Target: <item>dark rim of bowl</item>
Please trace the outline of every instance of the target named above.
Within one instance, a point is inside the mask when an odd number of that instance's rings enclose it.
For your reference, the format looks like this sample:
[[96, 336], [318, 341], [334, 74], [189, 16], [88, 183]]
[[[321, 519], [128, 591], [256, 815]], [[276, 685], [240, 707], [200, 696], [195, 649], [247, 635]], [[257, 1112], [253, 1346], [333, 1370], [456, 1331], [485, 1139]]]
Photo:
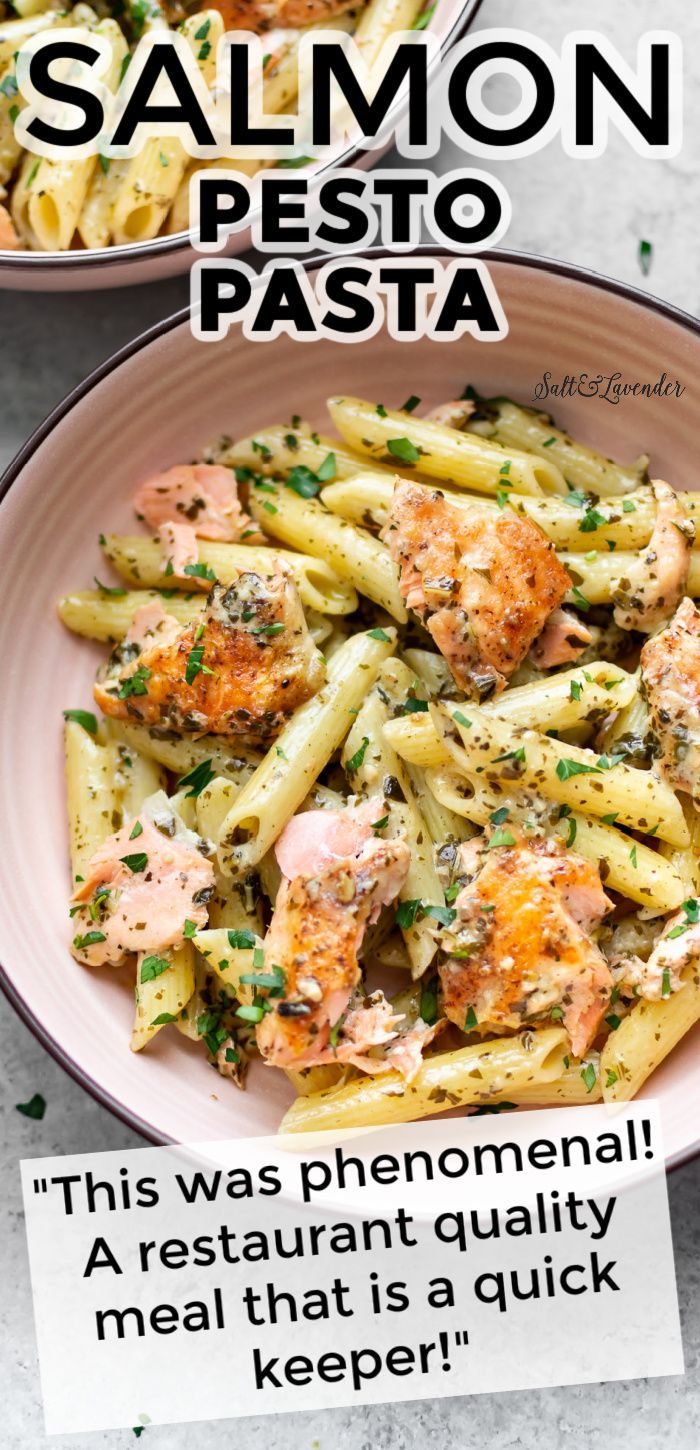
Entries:
[[[0, 269], [20, 271], [29, 268], [39, 275], [45, 272], [69, 271], [113, 268], [137, 259], [144, 262], [190, 249], [189, 232], [181, 232], [171, 236], [153, 238], [147, 242], [123, 244], [117, 247], [97, 248], [48, 254], [34, 251], [0, 251]], [[482, 0], [467, 0], [466, 10], [456, 18], [451, 28], [442, 39], [441, 47], [449, 50], [463, 37], [481, 7]], [[326, 169], [354, 166], [368, 154], [362, 146], [350, 146], [340, 157], [319, 166], [318, 176]]]
[[[59, 403], [33, 432], [0, 477], [0, 504], [29, 460], [63, 418], [102, 381], [137, 353], [185, 323], [189, 317], [189, 308], [184, 308], [153, 326], [123, 347], [96, 368]], [[700, 337], [700, 319], [637, 288], [571, 263], [504, 249], [495, 249], [478, 254], [487, 265], [502, 263], [548, 273], [601, 290], [636, 304]], [[0, 962], [0, 989], [23, 1022], [52, 1057], [74, 1080], [127, 1126], [153, 1143], [160, 1144], [176, 1141], [124, 1106], [82, 1068], [55, 1039], [29, 1008], [4, 964]], [[693, 1160], [700, 1152], [699, 1137], [691, 1144], [665, 1161], [667, 1170], [675, 1169]], [[454, 258], [447, 249], [427, 244], [415, 249], [418, 255]], [[309, 272], [318, 268], [325, 259], [315, 255], [304, 260], [303, 265]], [[372, 248], [358, 255], [380, 258], [393, 255], [383, 248]]]

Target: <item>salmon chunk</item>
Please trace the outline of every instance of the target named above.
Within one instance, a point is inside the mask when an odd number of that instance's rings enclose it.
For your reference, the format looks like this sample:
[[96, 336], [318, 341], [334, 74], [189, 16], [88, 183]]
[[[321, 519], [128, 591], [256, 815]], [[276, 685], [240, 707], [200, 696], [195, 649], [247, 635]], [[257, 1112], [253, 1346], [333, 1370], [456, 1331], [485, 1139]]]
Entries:
[[[350, 9], [361, 9], [366, 0], [220, 0], [218, 6], [226, 31], [240, 29], [261, 33], [274, 28], [299, 28], [325, 21]], [[204, 4], [200, 8], [206, 9], [208, 5]]]
[[[479, 852], [475, 876], [455, 900], [456, 920], [443, 934], [442, 945], [449, 958], [439, 967], [446, 1016], [465, 1030], [471, 1027], [500, 1032], [516, 1031], [528, 1023], [546, 1016], [564, 1021], [574, 1055], [581, 1056], [595, 1036], [611, 993], [612, 979], [608, 965], [588, 933], [611, 908], [594, 866], [551, 840], [518, 844], [508, 831], [513, 844], [496, 847], [486, 843]], [[465, 851], [463, 861], [467, 869], [473, 868], [474, 852]]]
[[106, 715], [198, 734], [205, 733], [265, 739], [278, 733], [291, 713], [320, 689], [326, 676], [323, 661], [309, 634], [296, 586], [289, 570], [282, 566], [269, 578], [245, 572], [227, 589], [217, 583], [212, 587], [201, 622], [196, 621], [178, 632], [175, 638], [146, 644], [137, 658], [126, 665], [117, 676], [97, 683], [94, 688], [95, 700]]
[[9, 213], [5, 207], [0, 204], [0, 250], [15, 250], [19, 245], [19, 238]]
[[192, 525], [186, 523], [166, 521], [158, 526], [158, 536], [162, 545], [163, 555], [161, 566], [162, 574], [187, 581], [190, 588], [209, 588], [208, 582], [195, 575], [189, 575], [185, 572], [189, 567], [198, 564], [199, 554], [197, 535]]
[[681, 976], [683, 969], [700, 956], [700, 902], [693, 897], [683, 903], [681, 910], [668, 919], [662, 934], [646, 960], [633, 953], [621, 954], [610, 959], [620, 991], [625, 996], [643, 997], [653, 1001], [663, 1000], [683, 987]]
[[[280, 865], [302, 869], [291, 879], [284, 876], [264, 945], [266, 975], [279, 976], [280, 992], [257, 1027], [257, 1043], [264, 1058], [273, 1065], [301, 1068], [323, 1061], [333, 1061], [341, 1039], [342, 1021], [360, 981], [359, 954], [366, 926], [377, 916], [380, 908], [396, 899], [408, 872], [410, 848], [401, 839], [384, 840], [375, 836], [364, 814], [349, 810], [344, 824], [336, 818], [343, 813], [320, 811], [303, 813], [306, 842], [300, 842], [296, 825], [285, 842], [289, 827], [281, 835], [277, 850]], [[387, 1022], [375, 1016], [363, 1019], [365, 1031], [358, 1031], [357, 1019], [351, 1020], [352, 1052], [356, 1055], [386, 1040]], [[337, 855], [343, 833], [346, 855]], [[374, 801], [374, 811], [382, 804]]]
[[542, 631], [530, 649], [529, 658], [538, 668], [547, 669], [574, 662], [590, 644], [593, 636], [590, 631], [571, 611], [558, 607], [548, 618]]
[[164, 792], [158, 792], [148, 800], [139, 815], [107, 838], [91, 858], [85, 878], [73, 895], [73, 951], [77, 959], [90, 965], [119, 964], [132, 952], [162, 952], [183, 942], [187, 920], [201, 930], [208, 921], [208, 903], [214, 891], [214, 869], [208, 856], [214, 848], [186, 828], [174, 812]]
[[651, 485], [657, 505], [656, 522], [649, 543], [631, 567], [628, 575], [617, 581], [614, 596], [614, 620], [622, 628], [651, 633], [672, 615], [683, 596], [686, 588], [692, 546], [695, 535], [695, 524], [686, 514], [682, 501], [668, 484], [662, 481], [653, 481]]
[[497, 515], [477, 509], [467, 511], [448, 502], [441, 492], [398, 479], [383, 536], [400, 570], [400, 588], [408, 608], [418, 613], [449, 665], [456, 683], [468, 696], [481, 700], [501, 691], [570, 587], [570, 579], [550, 543], [535, 524], [507, 510]]
[[700, 809], [700, 613], [691, 599], [684, 598], [668, 626], [648, 640], [640, 653], [641, 683], [649, 706], [652, 732], [660, 752], [656, 767], [674, 788], [688, 792]]
[[263, 537], [256, 524], [241, 505], [235, 476], [231, 470], [222, 466], [199, 463], [191, 465], [178, 465], [145, 481], [139, 488], [134, 499], [135, 513], [153, 529], [159, 529], [164, 523], [188, 524], [197, 537], [213, 541], [236, 542], [244, 537], [249, 541], [262, 541]]

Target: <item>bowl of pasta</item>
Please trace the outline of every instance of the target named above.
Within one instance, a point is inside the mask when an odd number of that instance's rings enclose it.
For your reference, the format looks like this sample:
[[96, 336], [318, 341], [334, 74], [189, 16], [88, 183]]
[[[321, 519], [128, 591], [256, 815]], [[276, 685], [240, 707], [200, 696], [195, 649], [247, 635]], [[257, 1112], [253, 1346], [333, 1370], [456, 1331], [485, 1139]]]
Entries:
[[[119, 286], [167, 277], [187, 270], [195, 256], [189, 242], [189, 183], [194, 170], [223, 162], [193, 162], [176, 138], [151, 139], [132, 161], [117, 161], [101, 156], [79, 161], [49, 161], [22, 150], [14, 128], [24, 102], [16, 81], [16, 53], [30, 37], [73, 24], [93, 31], [111, 46], [112, 62], [103, 82], [116, 92], [123, 80], [135, 47], [143, 36], [158, 30], [178, 29], [192, 49], [206, 86], [215, 84], [218, 41], [226, 30], [243, 28], [263, 35], [269, 48], [264, 60], [263, 90], [266, 115], [293, 110], [296, 103], [298, 46], [304, 33], [324, 29], [351, 33], [369, 64], [392, 32], [429, 27], [441, 43], [442, 53], [458, 39], [479, 9], [479, 0], [358, 0], [276, 0], [276, 4], [222, 0], [218, 8], [179, 0], [131, 0], [114, 7], [102, 0], [65, 7], [60, 0], [0, 0], [0, 285], [17, 289], [58, 290]], [[304, 156], [282, 165], [305, 166], [304, 175], [316, 176], [332, 166], [369, 166], [374, 153], [364, 150], [359, 136], [353, 145], [336, 147], [325, 161], [309, 162]], [[244, 251], [250, 244], [250, 229], [235, 234], [228, 251]], [[267, 163], [253, 160], [231, 164], [251, 178]]]
[[[37, 431], [6, 474], [0, 519], [6, 598], [0, 624], [7, 722], [1, 786], [9, 826], [0, 874], [0, 954], [5, 992], [50, 1051], [104, 1102], [151, 1138], [195, 1141], [278, 1130], [339, 1129], [463, 1112], [659, 1097], [669, 1160], [695, 1152], [700, 929], [698, 731], [700, 552], [696, 549], [695, 421], [700, 331], [696, 321], [631, 290], [556, 263], [496, 252], [488, 259], [511, 329], [498, 347], [418, 341], [407, 349], [383, 331], [360, 349], [323, 340], [305, 349], [283, 336], [259, 349], [234, 330], [217, 347], [201, 348], [184, 313], [155, 328], [93, 374]], [[621, 402], [601, 401], [614, 377]]]

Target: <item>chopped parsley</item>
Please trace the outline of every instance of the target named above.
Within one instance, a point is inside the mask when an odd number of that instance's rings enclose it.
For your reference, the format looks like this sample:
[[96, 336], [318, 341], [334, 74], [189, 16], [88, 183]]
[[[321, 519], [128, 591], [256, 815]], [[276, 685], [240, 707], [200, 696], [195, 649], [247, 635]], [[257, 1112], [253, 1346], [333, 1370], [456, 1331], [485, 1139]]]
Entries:
[[670, 972], [670, 968], [665, 968], [662, 975], [662, 983], [661, 994], [662, 998], [667, 998], [671, 994]]
[[415, 899], [407, 899], [401, 902], [398, 907], [395, 914], [395, 922], [401, 928], [405, 930], [410, 929], [414, 924], [423, 905], [419, 897]]
[[140, 821], [137, 820], [134, 825], [129, 837], [129, 840], [133, 840], [138, 838], [143, 832], [143, 827]]
[[618, 1074], [613, 1070], [609, 1068], [607, 1075], [605, 1086], [608, 1088], [612, 1087], [618, 1080]]
[[147, 694], [147, 682], [151, 677], [151, 670], [141, 664], [135, 671], [124, 679], [118, 692], [117, 698], [121, 700], [133, 696], [142, 696]]
[[580, 681], [572, 680], [570, 684], [570, 697], [572, 701], [580, 701], [583, 687]]
[[574, 601], [579, 608], [585, 612], [589, 610], [591, 606], [590, 602], [575, 585], [572, 588], [572, 594]]
[[227, 934], [230, 947], [235, 950], [253, 949], [255, 946], [255, 937], [252, 931], [244, 928], [229, 930]]
[[251, 633], [255, 635], [263, 635], [269, 638], [274, 638], [278, 636], [284, 631], [285, 625], [280, 622], [257, 626], [251, 628]]
[[574, 776], [592, 773], [600, 773], [600, 765], [590, 765], [565, 757], [557, 762], [556, 769], [556, 774], [559, 780], [563, 782]]
[[478, 1026], [478, 1020], [474, 1008], [470, 1004], [466, 1017], [464, 1030], [468, 1031], [472, 1030]]
[[40, 1093], [36, 1093], [25, 1103], [16, 1104], [16, 1110], [26, 1117], [35, 1120], [42, 1120], [45, 1114], [46, 1106], [46, 1101]]
[[653, 256], [653, 244], [647, 240], [643, 239], [639, 241], [638, 258], [641, 271], [644, 277], [649, 275], [651, 268]]
[[198, 562], [191, 564], [185, 565], [183, 573], [187, 576], [204, 579], [209, 582], [216, 582], [217, 577], [214, 571], [205, 563]]
[[367, 748], [370, 742], [368, 737], [364, 735], [361, 745], [347, 761], [345, 768], [348, 773], [352, 774], [356, 772], [363, 764]]
[[387, 445], [389, 452], [395, 457], [408, 464], [415, 464], [418, 460], [420, 456], [420, 452], [407, 436], [388, 440]]
[[606, 525], [608, 521], [604, 515], [594, 508], [588, 508], [585, 513], [579, 525], [579, 532], [592, 532], [597, 530], [598, 528]]
[[605, 1021], [611, 1030], [612, 1031], [616, 1031], [621, 1024], [621, 1018], [616, 1014], [612, 1013], [605, 1017]]
[[494, 825], [501, 825], [508, 817], [510, 813], [510, 809], [506, 806], [503, 806], [492, 812], [489, 818]]
[[380, 627], [377, 627], [367, 632], [367, 637], [383, 642], [390, 642], [391, 638], [389, 634], [385, 630]]
[[157, 1016], [151, 1021], [150, 1026], [153, 1027], [165, 1025], [177, 1022], [178, 1018], [178, 1014], [174, 1014], [166, 1011]]
[[79, 724], [89, 733], [93, 735], [97, 734], [97, 720], [94, 713], [77, 709], [67, 709], [63, 711], [63, 718], [68, 721], [72, 721]]
[[636, 506], [634, 502], [629, 498], [625, 498], [622, 503], [623, 513], [630, 513], [636, 511]]
[[500, 847], [511, 846], [515, 845], [515, 838], [509, 830], [505, 827], [498, 827], [492, 835], [487, 845], [488, 850], [494, 849]]
[[113, 597], [126, 597], [127, 590], [119, 586], [108, 586], [103, 583], [95, 576], [93, 576], [96, 587], [102, 594]]
[[126, 865], [133, 874], [137, 874], [142, 872], [146, 869], [148, 862], [148, 855], [144, 852], [132, 853], [120, 858], [121, 862]]
[[106, 935], [102, 931], [92, 930], [84, 935], [77, 935], [73, 940], [73, 946], [78, 950], [82, 950], [88, 947], [106, 940]]
[[408, 399], [402, 404], [400, 411], [412, 413], [416, 407], [420, 405], [421, 399], [415, 395], [410, 395]]
[[177, 781], [178, 788], [188, 785], [192, 787], [187, 791], [187, 798], [198, 797], [215, 776], [215, 772], [212, 767], [212, 760], [208, 759], [201, 762]]
[[155, 955], [147, 955], [143, 960], [141, 965], [140, 978], [141, 984], [145, 984], [156, 979], [169, 970], [172, 966], [172, 962], [166, 958]]
[[591, 1061], [582, 1067], [580, 1074], [586, 1088], [587, 1093], [591, 1092], [595, 1085], [597, 1077], [595, 1066]]

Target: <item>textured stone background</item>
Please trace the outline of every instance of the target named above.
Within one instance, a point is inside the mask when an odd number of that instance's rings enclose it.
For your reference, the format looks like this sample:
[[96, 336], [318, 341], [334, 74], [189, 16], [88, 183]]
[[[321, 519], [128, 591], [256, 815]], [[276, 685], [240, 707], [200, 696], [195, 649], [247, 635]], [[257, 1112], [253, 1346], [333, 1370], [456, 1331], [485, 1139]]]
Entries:
[[[700, 261], [696, 233], [700, 172], [692, 154], [700, 113], [700, 63], [692, 53], [700, 38], [700, 15], [688, 0], [483, 0], [479, 27], [514, 23], [556, 43], [571, 28], [601, 28], [632, 58], [629, 38], [661, 25], [682, 34], [686, 50], [686, 143], [682, 156], [671, 162], [641, 162], [617, 140], [600, 161], [571, 163], [556, 144], [529, 160], [481, 164], [500, 173], [513, 198], [514, 216], [506, 245], [575, 262], [641, 286], [696, 314], [700, 309]], [[673, 1174], [669, 1184], [687, 1368], [684, 1378], [460, 1399], [182, 1427], [148, 1428], [141, 1442], [145, 1449], [180, 1450], [193, 1444], [219, 1450], [230, 1443], [275, 1450], [325, 1450], [341, 1442], [345, 1450], [492, 1450], [558, 1450], [566, 1443], [574, 1450], [688, 1448], [700, 1441], [700, 1271], [697, 1248], [700, 1161]], [[2, 1185], [0, 1252], [0, 1359], [3, 1385], [0, 1444], [32, 1450], [48, 1445], [43, 1429], [17, 1163], [20, 1157], [136, 1146], [140, 1140], [104, 1111], [55, 1065], [4, 1003], [0, 1002], [0, 1170]], [[63, 296], [4, 294], [0, 300], [0, 399], [0, 465], [4, 465], [53, 405], [94, 366], [149, 325], [185, 304], [188, 285], [184, 279], [126, 291]], [[72, 1437], [64, 1442], [84, 1450], [133, 1444], [131, 1430]], [[14, 1109], [39, 1089], [49, 1104], [43, 1123], [31, 1122]], [[650, 278], [641, 277], [637, 254], [641, 237], [655, 243]], [[437, 162], [441, 171], [460, 164], [462, 158], [446, 147]]]

